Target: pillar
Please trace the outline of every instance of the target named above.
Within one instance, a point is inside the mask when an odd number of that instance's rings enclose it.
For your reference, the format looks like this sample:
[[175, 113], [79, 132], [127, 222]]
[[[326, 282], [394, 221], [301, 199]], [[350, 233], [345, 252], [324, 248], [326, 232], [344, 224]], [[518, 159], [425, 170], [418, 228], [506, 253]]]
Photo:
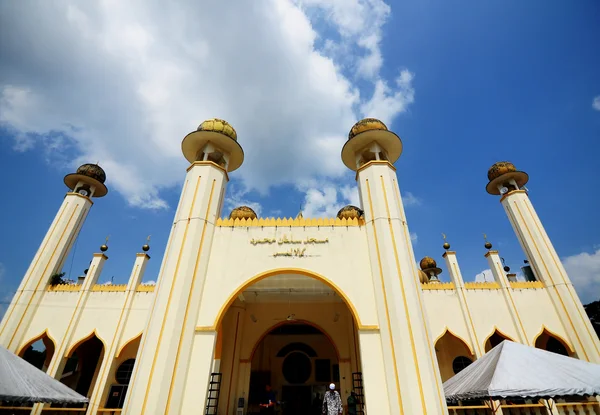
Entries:
[[[342, 151], [342, 158], [346, 166], [356, 171], [359, 191], [364, 212], [378, 318], [380, 323], [380, 336], [384, 365], [376, 384], [387, 384], [388, 404], [383, 413], [398, 414], [447, 414], [446, 404], [436, 358], [424, 311], [416, 264], [393, 163], [400, 157], [402, 144], [398, 136], [388, 130], [382, 122], [374, 119], [366, 119], [355, 124]], [[369, 361], [362, 357], [368, 411], [373, 411], [369, 395], [373, 387], [366, 383], [374, 380], [368, 369]], [[360, 335], [362, 352], [364, 335]]]
[[513, 297], [511, 287], [506, 275], [503, 269], [500, 256], [498, 251], [489, 249], [485, 256], [494, 278], [501, 288], [504, 299], [512, 321], [518, 335], [519, 340], [522, 344], [531, 345], [528, 338]]
[[448, 247], [446, 249], [443, 255], [444, 260], [452, 281], [454, 284], [464, 322], [468, 332], [472, 347], [476, 357], [477, 358], [481, 357], [484, 353], [476, 332], [476, 329], [474, 325], [471, 311], [468, 304], [465, 292], [464, 281], [457, 260], [456, 251], [449, 251], [450, 245], [446, 243]]
[[94, 415], [98, 413], [98, 409], [104, 406], [109, 384], [109, 377], [114, 375], [114, 371], [115, 359], [122, 336], [127, 323], [137, 287], [141, 283], [148, 261], [151, 258], [145, 253], [138, 253], [126, 288], [125, 297], [117, 324], [111, 338], [110, 343], [104, 353], [98, 377], [95, 383], [93, 391], [89, 401], [87, 415]]
[[571, 343], [580, 359], [600, 364], [600, 342], [565, 270], [538, 216], [529, 199], [527, 191], [524, 187], [529, 177], [525, 172], [517, 171], [514, 165], [508, 162], [500, 162], [493, 165], [488, 172], [489, 183], [486, 188], [487, 192], [493, 195], [501, 195], [500, 201], [537, 278], [544, 284]]
[[44, 293], [50, 284], [52, 276], [60, 272], [93, 203], [92, 197], [103, 197], [107, 192], [104, 182], [106, 178], [104, 171], [97, 165], [86, 164], [79, 167], [76, 173], [70, 174], [65, 177], [65, 182], [71, 191], [67, 193], [52, 223], [23, 278], [0, 324], [0, 344], [15, 353], [23, 340], [23, 336], [34, 316]]
[[[108, 258], [104, 253], [95, 253], [89, 266], [89, 270], [81, 286], [76, 303], [66, 330], [64, 334], [60, 340], [57, 339], [57, 345], [46, 374], [57, 379], [62, 373], [67, 359], [67, 354], [74, 340], [73, 335], [76, 330], [81, 316], [84, 310], [92, 288], [97, 282], [105, 263]], [[31, 414], [38, 415], [42, 413], [43, 404], [35, 404]], [[105, 252], [107, 248], [105, 244], [101, 249]]]
[[[184, 156], [190, 162], [180, 200], [173, 223], [157, 284], [154, 304], [143, 337], [130, 390], [122, 413], [130, 415], [145, 414], [171, 414], [188, 413], [182, 407], [187, 382], [194, 382], [193, 393], [198, 400], [194, 411], [204, 410], [208, 380], [212, 369], [214, 345], [217, 336], [216, 328], [208, 332], [196, 333], [195, 327], [204, 285], [216, 220], [220, 215], [222, 198], [228, 179], [228, 172], [236, 169], [242, 164], [243, 154], [234, 129], [226, 121], [216, 119], [203, 122], [198, 129], [185, 137], [181, 146]], [[188, 378], [188, 373], [193, 373], [193, 380]]]

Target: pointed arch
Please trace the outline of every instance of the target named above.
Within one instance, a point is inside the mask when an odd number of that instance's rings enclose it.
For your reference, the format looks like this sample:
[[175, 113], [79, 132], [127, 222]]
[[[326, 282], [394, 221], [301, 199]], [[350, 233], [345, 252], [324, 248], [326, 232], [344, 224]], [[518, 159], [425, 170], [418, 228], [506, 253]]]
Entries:
[[454, 337], [458, 340], [462, 342], [464, 345], [469, 351], [471, 355], [471, 356], [475, 356], [475, 353], [471, 345], [464, 339], [460, 336], [455, 333], [446, 326], [443, 331], [434, 341], [434, 347], [436, 346], [437, 342], [441, 339], [447, 334], [448, 334]]
[[64, 358], [68, 358], [76, 351], [79, 346], [94, 337], [96, 337], [101, 342], [103, 346], [103, 350], [107, 350], [105, 341], [99, 336], [96, 329], [95, 329], [86, 336], [82, 338], [69, 348], [67, 353], [65, 353]]
[[[19, 348], [17, 355], [37, 367], [41, 370], [46, 372], [56, 351], [56, 343], [53, 337], [48, 332], [46, 328], [43, 332], [28, 341]], [[44, 359], [41, 363], [41, 367], [38, 367], [39, 362], [35, 362], [37, 359], [33, 356], [26, 356], [27, 352], [34, 344], [41, 340], [44, 346], [44, 351], [41, 353]], [[36, 352], [32, 350], [32, 354]]]
[[233, 291], [225, 302], [221, 307], [214, 321], [211, 331], [216, 331], [223, 319], [226, 312], [236, 299], [245, 289], [258, 282], [267, 278], [283, 274], [291, 274], [300, 275], [315, 279], [323, 283], [336, 292], [348, 307], [357, 325], [361, 330], [362, 324], [356, 308], [345, 293], [332, 281], [324, 276], [310, 270], [299, 268], [278, 268], [257, 274], [244, 282]]
[[497, 335], [501, 337], [505, 340], [507, 340], [515, 342], [515, 340], [513, 339], [508, 335], [503, 332], [496, 326], [494, 326], [494, 328], [491, 334], [486, 337], [483, 344], [484, 351], [487, 353], [488, 351], [492, 349], [491, 345], [491, 343], [489, 349], [487, 346], [488, 342], [491, 341], [492, 337], [497, 334]]
[[[39, 340], [44, 341], [44, 338], [47, 338], [50, 343], [51, 341], [53, 348], [53, 352], [56, 346], [56, 342], [52, 336], [49, 333], [48, 329], [46, 329], [38, 335], [23, 344], [18, 350], [17, 356], [22, 357], [27, 348], [32, 345]], [[44, 346], [48, 347], [45, 341]]]
[[115, 359], [118, 359], [125, 348], [134, 342], [140, 340], [143, 334], [143, 330], [136, 335], [125, 342], [123, 344], [118, 350], [116, 354]]
[[575, 351], [571, 344], [566, 341], [563, 337], [550, 330], [544, 325], [542, 325], [542, 328], [534, 338], [533, 343], [534, 347], [539, 348], [543, 348], [538, 345], [538, 340], [541, 340], [545, 333], [549, 338], [553, 338], [559, 342], [567, 351], [569, 356], [575, 355]]

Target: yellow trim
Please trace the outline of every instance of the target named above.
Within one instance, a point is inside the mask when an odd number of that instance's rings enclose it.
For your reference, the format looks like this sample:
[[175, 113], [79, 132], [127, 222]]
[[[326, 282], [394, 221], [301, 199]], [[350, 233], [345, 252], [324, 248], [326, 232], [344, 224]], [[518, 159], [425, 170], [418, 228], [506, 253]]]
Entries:
[[359, 167], [356, 171], [355, 180], [358, 180], [358, 176], [361, 171], [371, 166], [372, 165], [386, 165], [392, 169], [395, 173], [396, 169], [393, 164], [386, 160], [372, 160]]
[[424, 290], [454, 290], [456, 285], [452, 282], [440, 282], [438, 283], [421, 283], [421, 288]]
[[484, 255], [484, 257], [488, 258], [489, 256], [494, 254], [499, 255], [499, 251], [495, 250], [491, 250], [487, 252]]
[[425, 330], [426, 336], [427, 347], [429, 351], [430, 360], [432, 365], [432, 369], [435, 380], [438, 397], [440, 401], [440, 408], [445, 407], [445, 398], [442, 394], [440, 386], [440, 381], [439, 370], [435, 370], [434, 350], [434, 346], [431, 342], [430, 333], [426, 316], [421, 297], [421, 292], [419, 292], [418, 282], [419, 280], [416, 273], [417, 267], [414, 257], [414, 253], [408, 230], [406, 223], [406, 219], [404, 215], [403, 209], [400, 209], [401, 205], [402, 207], [399, 186], [394, 178], [391, 182], [394, 184], [396, 201], [400, 211], [402, 218], [404, 238], [406, 246], [409, 251], [415, 290], [415, 294], [418, 300], [421, 313], [423, 317], [423, 325]]
[[464, 286], [466, 290], [467, 289], [471, 289], [490, 290], [499, 290], [500, 288], [499, 284], [496, 282], [465, 282]]
[[[170, 248], [172, 244], [172, 240], [171, 236], [168, 240], [162, 264], [159, 273], [157, 284], [159, 284], [170, 254]], [[178, 203], [177, 210], [178, 211], [185, 197], [189, 181], [187, 178], [182, 189], [182, 194]], [[149, 320], [145, 327], [148, 328], [152, 318], [154, 309], [158, 299], [158, 293], [153, 299], [151, 309], [149, 315]], [[130, 384], [132, 385], [136, 385], [136, 381], [140, 365], [135, 365]], [[147, 336], [143, 336], [141, 346], [138, 350], [138, 356], [142, 357], [147, 338]], [[125, 401], [124, 410], [125, 414], [131, 400], [127, 397]], [[177, 225], [174, 223], [172, 230]], [[137, 288], [141, 286], [140, 284]]]
[[483, 349], [485, 352], [486, 348], [486, 345], [489, 339], [496, 333], [497, 333], [506, 340], [509, 340], [515, 342], [512, 337], [509, 336], [503, 332], [495, 325], [493, 327], [492, 333], [485, 338], [483, 345]]
[[156, 287], [156, 285], [154, 284], [141, 284], [137, 286], [135, 291], [138, 292], [154, 292]]
[[182, 241], [171, 284], [164, 314], [162, 317], [161, 328], [159, 332], [159, 335], [155, 350], [145, 393], [141, 413], [145, 413], [145, 410], [149, 393], [151, 388], [153, 375], [156, 362], [161, 346], [162, 336], [163, 336], [165, 323], [168, 314], [173, 293], [179, 272], [180, 261], [187, 239], [187, 235], [189, 227], [189, 223], [192, 216], [193, 209], [195, 205], [197, 193], [201, 180], [201, 176], [198, 176], [190, 209], [188, 213]]
[[[464, 293], [464, 289], [460, 289], [460, 294], [464, 303], [466, 312], [469, 319], [470, 325], [473, 332], [474, 339], [475, 345], [480, 355], [483, 355], [480, 343], [479, 342], [476, 329], [474, 324], [469, 306], [467, 302], [466, 296]], [[456, 261], [452, 263], [454, 267], [455, 274], [458, 276], [460, 272], [458, 268], [457, 262]], [[461, 277], [462, 279], [462, 274]]]
[[363, 326], [359, 326], [358, 330], [364, 332], [378, 332], [380, 331], [380, 327], [377, 325], [367, 325]]
[[234, 290], [227, 300], [221, 307], [215, 318], [213, 326], [200, 326], [203, 327], [209, 327], [208, 330], [200, 330], [203, 331], [216, 331], [230, 306], [245, 289], [254, 284], [266, 278], [282, 274], [296, 274], [306, 276], [318, 280], [331, 288], [342, 298], [350, 310], [360, 330], [362, 326], [357, 310], [347, 296], [337, 285], [327, 278], [315, 272], [300, 268], [276, 268], [256, 275], [243, 283]]
[[[589, 356], [588, 356], [582, 341], [564, 303], [561, 295], [544, 260], [539, 248], [536, 243], [523, 215], [515, 200], [513, 203], [515, 209], [519, 215], [524, 226], [536, 251], [541, 262], [545, 269], [546, 273], [545, 275], [550, 279], [551, 284], [554, 289], [555, 293], [559, 300], [563, 309], [564, 314], [567, 318], [580, 345], [585, 358], [589, 361]], [[518, 222], [517, 224], [516, 219], [512, 214], [515, 225], [515, 229], [519, 229]], [[522, 242], [526, 242], [522, 234], [521, 235]], [[506, 210], [510, 213], [510, 209]], [[524, 243], [524, 247], [528, 245]], [[533, 257], [530, 252], [530, 257]], [[506, 204], [510, 203], [508, 200]]]
[[[197, 277], [198, 263], [200, 260], [203, 249], [203, 244], [204, 242], [206, 229], [208, 225], [208, 218], [211, 207], [216, 181], [214, 178], [213, 180], [204, 218], [204, 225], [202, 229], [199, 247], [194, 266], [194, 271], [192, 277], [192, 281], [186, 305], [182, 326], [182, 331], [179, 336], [179, 340], [176, 355], [173, 371], [170, 383], [168, 396], [165, 410], [165, 414], [169, 413], [170, 404], [173, 390], [173, 386], [176, 378], [181, 348], [184, 336], [184, 332], [187, 322], [191, 299], [194, 292], [195, 284], [198, 278]], [[204, 285], [203, 283], [200, 294], [200, 300], [201, 302]]]
[[[391, 218], [388, 199], [383, 176], [380, 174], [380, 180], [382, 188], [385, 205], [386, 207], [387, 219], [392, 242], [397, 273], [398, 273], [398, 278], [402, 293], [404, 309], [407, 321], [413, 357], [420, 394], [423, 413], [427, 413], [427, 408], [424, 395], [420, 369], [415, 343], [413, 330], [412, 329], [411, 314], [409, 310], [406, 298], [406, 291], [404, 285], [400, 263], [398, 256], [398, 252]], [[372, 222], [374, 225], [374, 221], [372, 218]]]
[[501, 197], [500, 202], [502, 203], [503, 200], [509, 196], [514, 194], [523, 193], [527, 194], [528, 193], [524, 190], [520, 190], [521, 189], [517, 190], [513, 190], [505, 194]]
[[[541, 236], [545, 246], [551, 257], [557, 270], [560, 275], [563, 282], [567, 287], [567, 291], [578, 312], [580, 319], [584, 320], [583, 324], [586, 330], [597, 353], [600, 355], [600, 351], [597, 346], [597, 342], [595, 340], [596, 335], [591, 333], [589, 326], [584, 321], [589, 318], [583, 315], [581, 311], [580, 307], [577, 306], [577, 301], [573, 295], [572, 291], [567, 285], [572, 285], [570, 279], [567, 283], [568, 278], [563, 272], [563, 268], [557, 262], [556, 255], [553, 254], [553, 249], [548, 245], [547, 236], [542, 230], [539, 225], [535, 215], [534, 214], [528, 204], [524, 201], [525, 206], [529, 212], [538, 231]], [[530, 202], [527, 198], [526, 201]]]
[[444, 257], [445, 259], [448, 254], [452, 254], [456, 255], [456, 251], [445, 251], [442, 255], [443, 259]]
[[217, 332], [216, 328], [213, 326], [196, 326], [194, 330], [196, 332], [194, 333], [207, 332]]
[[331, 227], [347, 227], [364, 226], [365, 222], [363, 218], [344, 219], [334, 218], [275, 218], [270, 218], [240, 219], [222, 218], [218, 218], [216, 222], [216, 227]]
[[469, 344], [469, 342], [465, 341], [464, 338], [463, 338], [452, 331], [446, 326], [443, 332], [438, 336], [436, 338], [433, 343], [434, 345], [435, 346], [439, 340], [447, 334], [449, 334], [464, 343], [464, 344], [469, 351], [471, 355], [471, 356], [475, 357], [475, 353], [473, 349]]
[[115, 359], [118, 359], [125, 348], [135, 341], [139, 338], [140, 338], [140, 342], [143, 334], [143, 331], [140, 331], [137, 335], [129, 339], [125, 342], [123, 344], [118, 350], [115, 356]]
[[93, 200], [90, 198], [86, 196], [84, 196], [78, 193], [74, 192], [67, 192], [65, 196], [65, 197], [69, 195], [76, 196], [84, 199], [90, 203], [92, 205], [94, 204]]
[[535, 345], [539, 337], [546, 333], [550, 336], [555, 338], [561, 342], [568, 350], [570, 354], [575, 354], [575, 350], [574, 349], [569, 342], [568, 342], [561, 336], [550, 330], [544, 325], [542, 325], [542, 328], [534, 338], [532, 344], [535, 348]]
[[77, 292], [81, 290], [82, 285], [80, 284], [59, 284], [52, 286], [48, 286], [48, 287], [47, 291], [52, 292]]
[[389, 333], [390, 345], [392, 356], [396, 387], [399, 404], [400, 413], [404, 414], [403, 406], [399, 382], [397, 363], [392, 331], [387, 298], [384, 280], [383, 271], [378, 240], [376, 227], [374, 219], [374, 215], [371, 192], [370, 190], [369, 179], [365, 179], [369, 203], [371, 222], [373, 228], [378, 264], [380, 278], [380, 282], [382, 286], [387, 328]]
[[44, 331], [35, 337], [24, 343], [18, 350], [17, 356], [22, 357], [22, 354], [25, 352], [26, 348], [30, 346], [41, 339], [45, 336], [53, 343], [54, 351], [55, 353], [56, 351], [56, 343], [54, 339], [49, 333], [48, 330], [50, 329], [45, 329]]
[[195, 161], [195, 162], [190, 164], [190, 165], [186, 170], [186, 172], [188, 172], [194, 167], [200, 165], [207, 165], [215, 167], [220, 170], [221, 170], [225, 173], [225, 177], [228, 183], [229, 179], [229, 178], [227, 170], [223, 167], [211, 161]]
[[102, 342], [103, 347], [103, 351], [108, 352], [106, 348], [106, 344], [103, 339], [99, 336], [96, 329], [95, 329], [86, 336], [82, 338], [71, 346], [68, 350], [68, 353], [64, 354], [62, 358], [67, 358], [71, 357], [78, 347], [85, 342], [95, 336], [97, 338]]
[[[60, 244], [65, 234], [69, 228], [72, 221], [80, 205], [76, 205], [72, 212], [70, 217], [60, 236], [58, 242], [54, 246], [52, 254], [45, 267], [43, 271], [39, 276], [38, 282], [33, 292], [38, 291], [43, 281], [47, 282], [48, 277], [46, 276], [48, 268], [53, 259]], [[23, 311], [21, 315], [18, 323], [12, 335], [10, 340], [7, 345], [9, 348], [17, 334], [25, 316], [27, 313], [35, 295], [34, 292], [29, 298], [27, 305]]]
[[512, 289], [543, 289], [544, 287], [543, 283], [540, 281], [522, 281], [510, 282], [509, 280], [509, 284]]
[[90, 291], [95, 292], [123, 292], [127, 291], [127, 284], [109, 285], [96, 284], [92, 286]]

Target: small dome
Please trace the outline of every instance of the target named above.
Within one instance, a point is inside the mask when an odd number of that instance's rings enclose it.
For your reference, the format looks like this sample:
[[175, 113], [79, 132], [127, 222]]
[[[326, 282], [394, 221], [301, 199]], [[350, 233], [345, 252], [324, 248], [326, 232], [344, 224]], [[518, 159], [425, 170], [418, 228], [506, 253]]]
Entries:
[[106, 180], [106, 176], [105, 172], [101, 167], [96, 164], [83, 164], [77, 169], [76, 174], [87, 176], [96, 180], [103, 184]]
[[242, 206], [235, 208], [231, 211], [230, 216], [231, 219], [254, 219], [258, 218], [254, 210], [247, 206]]
[[425, 256], [420, 262], [420, 268], [423, 270], [435, 268], [437, 268], [437, 264], [435, 260], [433, 258]]
[[366, 131], [375, 130], [381, 130], [388, 131], [387, 126], [381, 121], [377, 119], [373, 118], [366, 118], [360, 121], [359, 121], [354, 125], [350, 131], [348, 136], [348, 140], [350, 140], [359, 134]]
[[489, 182], [497, 178], [506, 173], [517, 172], [516, 168], [513, 163], [504, 161], [498, 162], [491, 166], [487, 173]]
[[419, 278], [419, 279], [421, 283], [425, 283], [429, 282], [429, 277], [422, 270], [418, 270]]
[[213, 119], [207, 120], [201, 123], [196, 131], [204, 131], [215, 132], [223, 134], [237, 141], [237, 134], [235, 130], [227, 121], [220, 119], [215, 118]]
[[342, 219], [357, 219], [363, 216], [364, 212], [359, 208], [355, 206], [351, 205], [347, 205], [338, 211], [337, 216], [337, 218]]

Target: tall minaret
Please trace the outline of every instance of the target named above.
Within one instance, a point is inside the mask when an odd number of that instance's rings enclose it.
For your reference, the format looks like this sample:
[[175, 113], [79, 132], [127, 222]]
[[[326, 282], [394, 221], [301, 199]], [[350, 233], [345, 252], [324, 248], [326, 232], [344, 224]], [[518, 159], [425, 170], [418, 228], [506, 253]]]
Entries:
[[520, 243], [533, 269], [536, 278], [543, 282], [573, 346], [580, 359], [600, 363], [600, 343], [569, 278], [540, 220], [529, 199], [525, 185], [528, 181], [528, 175], [524, 172], [518, 171], [512, 163], [506, 162], [498, 162], [491, 167], [488, 172], [489, 182], [486, 187], [487, 192], [493, 195], [501, 195], [500, 199]]
[[106, 177], [104, 170], [96, 164], [84, 164], [77, 169], [76, 173], [65, 176], [64, 181], [70, 190], [66, 195], [61, 206], [33, 259], [3, 318], [0, 328], [0, 344], [12, 351], [16, 352], [22, 341], [24, 333], [29, 325], [44, 292], [50, 283], [53, 276], [60, 272], [77, 236], [93, 203], [91, 198], [105, 196], [108, 191], [104, 184]]
[[[369, 373], [363, 368], [365, 384], [376, 384], [387, 389], [389, 414], [447, 414], [441, 379], [425, 315], [417, 268], [394, 166], [402, 151], [402, 143], [399, 137], [388, 129], [380, 120], [367, 118], [355, 124], [342, 151], [342, 160], [347, 167], [356, 172], [362, 206], [364, 211], [369, 249], [384, 361], [385, 379], [368, 379]], [[369, 408], [369, 390], [365, 390], [366, 403]], [[367, 340], [367, 335], [359, 331], [359, 338]], [[362, 361], [367, 362], [370, 356], [363, 356]]]
[[[223, 197], [228, 180], [228, 173], [240, 167], [243, 161], [243, 151], [237, 140], [236, 131], [224, 120], [214, 119], [203, 122], [198, 129], [185, 137], [182, 144], [183, 154], [190, 163], [158, 277], [156, 295], [138, 354], [130, 390], [123, 410], [123, 414], [181, 414], [182, 397], [194, 339], [194, 330], [202, 293], [216, 221], [221, 211]], [[212, 361], [213, 346], [203, 352], [208, 360]], [[207, 388], [197, 384], [197, 393], [204, 396]], [[201, 412], [205, 408], [196, 408]]]

